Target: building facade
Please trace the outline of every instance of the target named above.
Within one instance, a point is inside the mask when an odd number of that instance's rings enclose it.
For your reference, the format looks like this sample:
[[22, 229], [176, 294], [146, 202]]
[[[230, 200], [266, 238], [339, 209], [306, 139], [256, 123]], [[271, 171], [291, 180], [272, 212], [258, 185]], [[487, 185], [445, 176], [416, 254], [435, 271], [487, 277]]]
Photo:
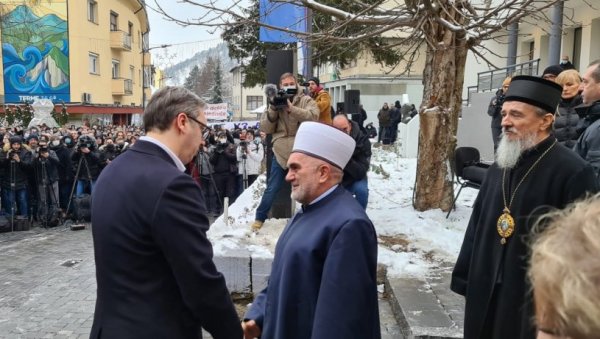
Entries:
[[242, 85], [243, 81], [243, 66], [234, 66], [230, 71], [232, 74], [232, 109], [233, 113], [232, 120], [239, 121], [250, 120], [248, 121], [258, 120], [259, 115], [266, 107], [266, 98], [261, 86], [257, 85], [251, 88], [245, 87]]
[[4, 104], [17, 104], [43, 98], [51, 99], [57, 105], [65, 103], [72, 123], [87, 121], [94, 123], [123, 125], [138, 121], [145, 102], [149, 97], [152, 80], [151, 61], [148, 46], [149, 23], [145, 5], [142, 0], [70, 0], [62, 1], [40, 0], [37, 4], [16, 1], [0, 5], [0, 38], [2, 42], [2, 53], [0, 57], [0, 72], [4, 75], [0, 80], [0, 97]]

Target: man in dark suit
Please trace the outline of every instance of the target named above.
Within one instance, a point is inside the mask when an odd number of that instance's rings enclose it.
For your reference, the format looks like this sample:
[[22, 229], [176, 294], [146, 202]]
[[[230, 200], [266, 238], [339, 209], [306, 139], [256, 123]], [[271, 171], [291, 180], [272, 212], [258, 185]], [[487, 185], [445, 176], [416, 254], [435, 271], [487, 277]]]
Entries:
[[203, 133], [208, 129], [203, 111], [205, 103], [189, 90], [176, 87], [166, 87], [155, 93], [149, 102], [144, 114], [144, 124], [148, 134], [106, 167], [99, 178], [92, 197], [92, 226], [95, 254], [97, 285], [97, 299], [91, 338], [201, 338], [201, 326], [215, 338], [241, 338], [243, 333], [223, 277], [217, 270], [212, 260], [212, 247], [206, 235], [209, 225], [201, 189], [184, 171], [184, 164], [190, 162], [203, 142]]

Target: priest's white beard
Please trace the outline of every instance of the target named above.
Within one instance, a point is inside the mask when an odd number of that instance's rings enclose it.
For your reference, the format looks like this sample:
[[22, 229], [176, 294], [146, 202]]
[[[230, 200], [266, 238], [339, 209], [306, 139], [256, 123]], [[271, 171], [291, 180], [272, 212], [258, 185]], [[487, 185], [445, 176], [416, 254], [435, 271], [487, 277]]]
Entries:
[[536, 136], [534, 133], [530, 133], [519, 139], [515, 140], [511, 140], [505, 135], [503, 130], [500, 142], [496, 151], [496, 161], [499, 167], [505, 169], [511, 169], [516, 165], [523, 151], [533, 147], [536, 145]]

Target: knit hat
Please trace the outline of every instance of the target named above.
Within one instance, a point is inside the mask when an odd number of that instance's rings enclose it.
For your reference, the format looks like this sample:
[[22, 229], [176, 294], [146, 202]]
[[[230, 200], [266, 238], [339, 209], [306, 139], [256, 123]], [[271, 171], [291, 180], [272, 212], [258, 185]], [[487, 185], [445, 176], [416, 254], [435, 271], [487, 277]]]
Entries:
[[543, 76], [547, 74], [552, 74], [550, 75], [558, 76], [563, 70], [563, 68], [559, 65], [553, 65], [546, 67], [543, 72], [542, 75]]
[[314, 83], [318, 86], [320, 86], [320, 81], [318, 77], [312, 77], [308, 79], [307, 82], [306, 82], [302, 85], [306, 87], [309, 86], [309, 82], [311, 81], [316, 82]]
[[505, 95], [505, 102], [514, 101], [524, 102], [543, 109], [547, 112], [554, 114], [561, 98], [562, 88], [561, 86], [552, 81], [537, 77], [521, 75], [513, 77], [509, 87]]
[[21, 144], [22, 142], [22, 138], [19, 136], [11, 136], [9, 139], [9, 141], [11, 145], [17, 143]]
[[329, 125], [323, 123], [307, 121], [302, 123], [298, 129], [292, 151], [292, 153], [296, 152], [303, 153], [311, 157], [323, 160], [341, 169], [343, 169], [351, 158], [355, 148], [356, 143], [354, 139], [345, 133]]

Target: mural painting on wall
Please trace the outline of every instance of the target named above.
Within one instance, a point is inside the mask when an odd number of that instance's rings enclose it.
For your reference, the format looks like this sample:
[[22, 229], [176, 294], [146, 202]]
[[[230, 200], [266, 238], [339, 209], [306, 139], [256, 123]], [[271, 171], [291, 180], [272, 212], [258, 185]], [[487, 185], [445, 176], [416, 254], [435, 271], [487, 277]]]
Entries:
[[6, 102], [30, 102], [37, 98], [51, 99], [55, 102], [70, 102], [69, 53], [67, 13], [67, 1], [40, 0], [37, 4], [27, 5], [4, 5], [9, 7], [4, 10], [0, 19], [3, 63], [4, 73], [4, 90]]

